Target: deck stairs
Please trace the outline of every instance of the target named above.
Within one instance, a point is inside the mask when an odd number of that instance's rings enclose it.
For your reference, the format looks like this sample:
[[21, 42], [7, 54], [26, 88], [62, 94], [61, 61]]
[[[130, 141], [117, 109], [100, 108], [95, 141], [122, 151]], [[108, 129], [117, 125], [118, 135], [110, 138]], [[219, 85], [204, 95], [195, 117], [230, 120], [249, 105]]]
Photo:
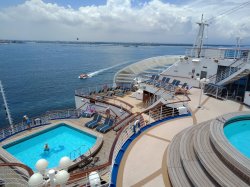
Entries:
[[204, 94], [210, 95], [216, 97], [214, 98], [225, 99], [225, 101], [228, 97], [228, 91], [226, 87], [210, 83], [208, 85], [207, 83], [204, 87]]
[[235, 170], [230, 167], [223, 157], [224, 155], [219, 153], [219, 152], [211, 139], [211, 133], [210, 126], [212, 123], [212, 121], [208, 121], [201, 124], [189, 127], [190, 128], [184, 130], [175, 136], [168, 147], [167, 159], [168, 171], [170, 180], [173, 187], [186, 186], [207, 186], [211, 187], [220, 186], [234, 187], [236, 186], [245, 187], [249, 186], [249, 181], [242, 177], [242, 175]]
[[217, 75], [216, 82], [217, 85], [224, 85], [235, 81], [238, 80], [243, 77], [249, 74], [250, 72], [250, 64], [243, 63], [236, 67], [232, 68], [229, 67], [227, 68], [223, 71]]

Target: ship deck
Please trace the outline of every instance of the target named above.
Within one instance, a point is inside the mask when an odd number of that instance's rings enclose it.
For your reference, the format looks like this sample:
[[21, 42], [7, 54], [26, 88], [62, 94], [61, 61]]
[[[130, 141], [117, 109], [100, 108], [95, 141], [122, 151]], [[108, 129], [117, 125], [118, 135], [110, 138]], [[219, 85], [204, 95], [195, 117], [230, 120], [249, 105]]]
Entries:
[[[199, 125], [199, 123], [207, 121], [228, 113], [243, 111], [250, 111], [249, 108], [241, 103], [237, 103], [230, 100], [220, 100], [204, 95], [202, 97], [201, 104], [201, 108], [198, 108], [198, 100], [200, 92], [200, 89], [192, 88], [189, 96], [191, 100], [189, 105], [192, 116], [180, 118], [164, 122], [145, 131], [130, 144], [124, 155], [120, 164], [117, 181], [117, 186], [171, 186], [168, 178], [167, 163], [167, 148], [175, 135], [184, 129], [194, 125]], [[128, 97], [123, 99], [130, 103], [133, 103], [133, 99]]]
[[[200, 94], [200, 89], [192, 88], [189, 95], [188, 95], [191, 100], [187, 104], [192, 115], [190, 116], [163, 122], [145, 131], [130, 144], [123, 157], [119, 169], [117, 179], [117, 186], [171, 186], [168, 178], [167, 163], [167, 149], [174, 136], [182, 130], [191, 126], [198, 125], [199, 123], [213, 119], [221, 115], [233, 112], [244, 111], [250, 111], [249, 108], [241, 103], [237, 103], [230, 100], [220, 100], [202, 94], [201, 108], [198, 108], [199, 103], [198, 99]], [[108, 161], [109, 154], [114, 140], [116, 136], [116, 131], [110, 131], [103, 136], [103, 143], [102, 149], [94, 156], [100, 158], [98, 162], [94, 165], [100, 165]], [[117, 98], [134, 106], [132, 110], [133, 113], [137, 112], [141, 112], [146, 109], [141, 100], [131, 97], [133, 93], [129, 93], [123, 97], [117, 97]], [[55, 120], [51, 121], [54, 123], [64, 121], [83, 127], [83, 125], [92, 118], [78, 118], [80, 119]], [[18, 134], [10, 139], [18, 139], [36, 131], [43, 129], [44, 127], [40, 128], [37, 128]], [[88, 168], [84, 166], [85, 167], [79, 168], [75, 171], [84, 170]], [[108, 102], [114, 102], [111, 98]], [[147, 120], [147, 114], [143, 117]], [[153, 121], [151, 119], [147, 121]]]

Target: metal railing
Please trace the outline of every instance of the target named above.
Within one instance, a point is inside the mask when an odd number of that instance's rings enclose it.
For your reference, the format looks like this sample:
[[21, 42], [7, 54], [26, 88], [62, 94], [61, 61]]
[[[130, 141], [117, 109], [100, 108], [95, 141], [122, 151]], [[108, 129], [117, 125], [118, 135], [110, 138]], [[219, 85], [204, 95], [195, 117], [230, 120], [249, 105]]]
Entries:
[[89, 155], [91, 155], [91, 153], [90, 148], [86, 147], [86, 145], [81, 145], [81, 146], [74, 150], [69, 153], [69, 158], [72, 160], [74, 160], [78, 158], [79, 157], [83, 156], [83, 153], [87, 152], [88, 151], [89, 151]]
[[139, 120], [139, 121], [141, 120], [141, 116], [140, 115], [136, 115], [133, 119], [128, 122], [126, 126], [123, 127], [125, 128], [123, 128], [118, 140], [116, 143], [116, 145], [113, 152], [112, 162], [111, 166], [113, 166], [115, 159], [118, 153], [122, 147], [125, 142], [135, 133], [137, 133], [134, 130], [133, 126], [135, 122], [135, 121]]
[[[239, 70], [247, 63], [247, 58], [245, 57], [241, 57], [243, 58], [239, 58], [234, 61], [223, 70], [219, 74], [217, 73], [213, 75], [208, 78], [212, 83], [217, 83], [221, 81], [222, 80], [223, 80]], [[233, 65], [238, 62], [241, 60], [244, 62], [234, 67]]]
[[204, 94], [211, 95], [217, 98], [223, 99], [227, 99], [228, 97], [228, 91], [226, 87], [221, 86], [213, 84], [205, 84], [204, 89]]
[[12, 126], [14, 127], [9, 127], [1, 129], [0, 130], [0, 142], [7, 138], [8, 138], [23, 131], [33, 128], [42, 126], [50, 124], [50, 120], [62, 119], [75, 118], [79, 118], [80, 116], [80, 110], [72, 109], [68, 109], [66, 110], [49, 111], [44, 115], [43, 116], [29, 119], [31, 123], [27, 124], [23, 122], [15, 125]]
[[[126, 141], [132, 136], [136, 133], [143, 127], [149, 125], [150, 125], [151, 122], [161, 120], [167, 117], [172, 117], [178, 115], [178, 111], [174, 108], [169, 107], [167, 108], [163, 108], [166, 106], [162, 105], [162, 106], [147, 110], [142, 113], [138, 113], [128, 120], [126, 124], [122, 126], [114, 142], [110, 153], [110, 157], [108, 162], [102, 165], [87, 171], [81, 172], [80, 172], [74, 176], [70, 183], [71, 186], [76, 185], [83, 185], [87, 186], [89, 185], [88, 174], [92, 171], [97, 171], [100, 175], [100, 177], [104, 170], [107, 176], [108, 174], [109, 181], [105, 181], [109, 183], [104, 184], [105, 187], [111, 183], [111, 174], [117, 155]], [[137, 120], [141, 121], [140, 122], [140, 126], [135, 127], [134, 125]], [[146, 116], [148, 115], [148, 119], [144, 120], [143, 115]]]
[[233, 74], [237, 72], [245, 66], [247, 64], [244, 62], [235, 67], [228, 67], [224, 70], [219, 73], [216, 77], [216, 81], [215, 82], [217, 83], [227, 78]]

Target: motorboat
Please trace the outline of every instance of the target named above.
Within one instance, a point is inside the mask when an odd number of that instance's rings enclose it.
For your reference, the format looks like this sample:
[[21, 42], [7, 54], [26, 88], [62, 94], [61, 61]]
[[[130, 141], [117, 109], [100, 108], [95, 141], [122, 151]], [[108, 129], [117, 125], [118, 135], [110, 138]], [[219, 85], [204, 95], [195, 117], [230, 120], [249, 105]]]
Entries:
[[85, 79], [89, 77], [87, 74], [80, 74], [78, 78], [81, 79]]

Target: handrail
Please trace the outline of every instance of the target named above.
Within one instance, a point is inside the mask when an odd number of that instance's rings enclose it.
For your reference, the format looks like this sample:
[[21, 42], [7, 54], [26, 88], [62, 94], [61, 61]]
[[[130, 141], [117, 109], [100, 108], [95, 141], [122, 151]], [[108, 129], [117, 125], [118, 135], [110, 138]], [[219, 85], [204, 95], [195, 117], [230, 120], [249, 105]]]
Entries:
[[[177, 101], [169, 103], [166, 104], [170, 104], [181, 103], [191, 101], [190, 97], [186, 94], [184, 95], [189, 99], [185, 100]], [[157, 105], [151, 108], [146, 109], [141, 112], [142, 113], [144, 113], [149, 112], [149, 111], [162, 106], [165, 105], [167, 105], [162, 103], [160, 104], [162, 105]]]
[[132, 113], [130, 114], [124, 118], [120, 121], [115, 124], [112, 128], [113, 131], [114, 129], [115, 128], [129, 118], [135, 114]]
[[[104, 100], [97, 99], [87, 96], [78, 95], [78, 96], [93, 100], [98, 102], [99, 101], [100, 102], [101, 100], [101, 102], [106, 104], [115, 106], [119, 108], [121, 108], [121, 106], [119, 106], [113, 103], [108, 102]], [[123, 107], [122, 108], [122, 109], [129, 113], [131, 113], [131, 111]]]
[[[117, 136], [116, 136], [111, 148], [109, 155], [108, 161], [105, 163], [101, 165], [88, 169], [84, 171], [79, 171], [70, 175], [69, 183], [68, 184], [78, 181], [86, 177], [90, 172], [95, 171], [106, 168], [107, 167], [111, 165], [112, 165], [113, 160], [116, 146], [122, 146], [124, 142], [127, 139], [122, 139], [123, 143], [117, 145], [119, 139], [124, 131], [130, 124], [132, 122], [144, 113], [148, 112], [155, 109], [159, 108], [159, 105], [158, 105], [148, 109], [147, 109], [141, 112], [134, 113], [130, 113], [130, 115], [125, 118], [121, 121], [121, 123], [126, 120], [129, 119], [126, 123], [126, 124], [122, 126], [120, 130], [118, 132]], [[178, 101], [170, 103], [167, 104], [178, 103], [187, 102], [191, 100], [187, 94], [185, 94], [188, 99], [182, 101]], [[169, 112], [165, 114], [176, 115], [175, 111], [174, 111], [170, 113]], [[166, 105], [162, 103], [161, 106], [162, 106]], [[162, 115], [161, 114], [159, 119], [161, 119]], [[132, 117], [130, 120], [129, 117]], [[131, 116], [134, 115], [133, 117]], [[163, 116], [165, 117], [164, 114]], [[157, 117], [159, 117], [158, 115]]]
[[75, 117], [79, 117], [79, 115], [80, 111], [75, 109], [69, 109], [65, 110], [61, 110], [53, 111], [49, 111], [39, 117], [31, 118], [30, 121], [31, 123], [29, 124], [21, 123], [13, 125], [13, 127], [10, 126], [2, 129], [0, 129], [0, 141], [4, 141], [3, 140], [21, 132], [29, 129], [46, 125], [50, 124], [49, 120], [69, 118], [73, 116]]
[[29, 176], [32, 176], [34, 174], [33, 170], [29, 167], [23, 164], [19, 163], [0, 163], [0, 167], [8, 166], [9, 167], [14, 167], [12, 166], [17, 167], [19, 167], [26, 170], [28, 172]]
[[[128, 121], [126, 125], [122, 126], [123, 127], [119, 130], [117, 135], [113, 143], [110, 151], [109, 158], [107, 162], [103, 164], [86, 170], [82, 172], [80, 171], [76, 173], [74, 173], [70, 175], [69, 184], [76, 181], [77, 179], [77, 181], [82, 179], [82, 176], [87, 176], [90, 172], [99, 170], [107, 167], [111, 165], [113, 161], [114, 151], [118, 141], [125, 128], [132, 122], [137, 118], [143, 114], [144, 113], [153, 109], [157, 107], [157, 108], [160, 106], [156, 106], [152, 108], [141, 112], [133, 113], [136, 115], [133, 118]], [[189, 101], [188, 99], [187, 101]], [[162, 105], [163, 107], [163, 104]]]
[[80, 109], [87, 104], [90, 104], [87, 102], [85, 103], [81, 106], [76, 109], [78, 110]]
[[116, 137], [113, 143], [110, 151], [109, 158], [107, 162], [103, 164], [86, 170], [82, 172], [79, 172], [71, 174], [70, 176], [69, 183], [71, 183], [70, 181], [75, 181], [77, 179], [82, 178], [80, 177], [85, 176], [89, 173], [93, 171], [96, 171], [104, 168], [111, 165], [112, 164], [112, 160], [115, 147], [118, 140], [124, 129], [128, 126], [130, 122], [134, 120], [134, 119], [140, 115], [142, 114], [140, 113], [136, 113], [138, 114], [125, 125], [121, 128]]
[[[227, 68], [231, 68], [231, 66], [237, 62], [242, 59], [245, 59], [242, 57], [240, 58], [238, 58], [233, 62], [229, 65], [228, 64]], [[217, 76], [217, 72], [216, 74], [212, 75], [209, 77], [207, 78], [211, 80]], [[240, 64], [241, 65], [242, 64], [246, 62], [244, 62]], [[239, 66], [239, 65], [237, 66], [233, 68], [235, 68]]]
[[111, 98], [113, 99], [121, 102], [127, 105], [131, 108], [134, 108], [134, 106], [122, 100], [115, 98]]

